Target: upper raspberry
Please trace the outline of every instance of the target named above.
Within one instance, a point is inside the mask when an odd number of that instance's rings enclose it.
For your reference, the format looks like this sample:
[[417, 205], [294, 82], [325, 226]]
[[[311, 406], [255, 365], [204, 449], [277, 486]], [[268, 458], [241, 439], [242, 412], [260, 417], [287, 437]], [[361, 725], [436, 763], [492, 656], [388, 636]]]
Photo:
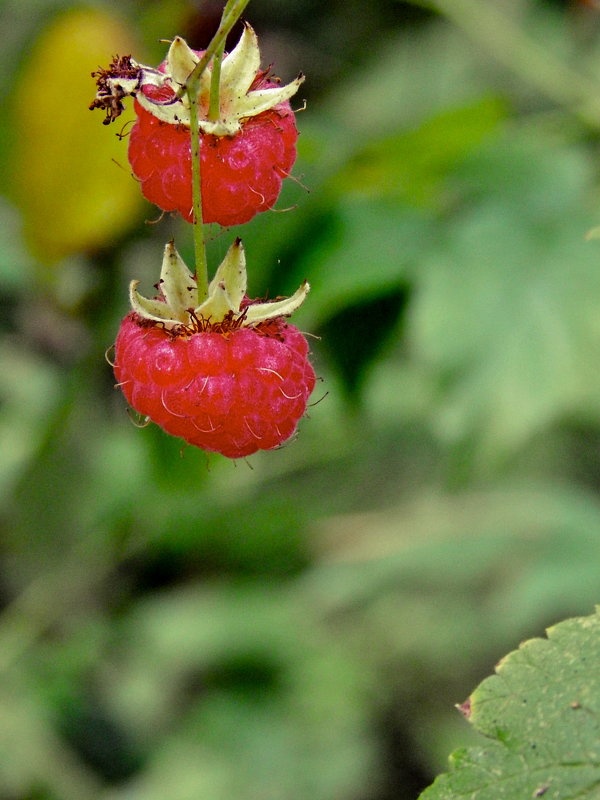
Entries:
[[123, 97], [133, 95], [137, 120], [130, 132], [128, 154], [131, 167], [145, 197], [164, 211], [177, 211], [190, 223], [196, 222], [193, 194], [191, 95], [197, 112], [198, 124], [202, 222], [228, 226], [246, 223], [258, 213], [273, 208], [280, 193], [283, 179], [291, 172], [296, 156], [297, 128], [289, 101], [304, 79], [302, 75], [284, 86], [260, 68], [260, 55], [256, 33], [246, 24], [237, 46], [216, 65], [207, 54], [213, 51], [196, 52], [179, 36], [172, 41], [165, 61], [156, 69], [139, 64], [130, 57], [115, 58], [108, 69], [94, 72], [99, 89], [90, 108], [105, 108], [105, 124], [115, 120], [123, 110]]
[[[259, 212], [266, 211], [274, 206], [280, 193], [283, 178], [289, 174], [295, 161], [297, 132], [293, 114], [287, 101], [275, 108], [243, 121], [243, 131], [235, 135], [219, 137], [201, 134], [200, 162], [203, 222], [231, 226], [247, 222]], [[164, 123], [148, 112], [136, 101], [134, 106], [138, 118], [129, 136], [128, 157], [133, 173], [138, 178], [145, 198], [165, 211], [177, 211], [189, 222], [194, 222], [190, 131], [185, 127]]]

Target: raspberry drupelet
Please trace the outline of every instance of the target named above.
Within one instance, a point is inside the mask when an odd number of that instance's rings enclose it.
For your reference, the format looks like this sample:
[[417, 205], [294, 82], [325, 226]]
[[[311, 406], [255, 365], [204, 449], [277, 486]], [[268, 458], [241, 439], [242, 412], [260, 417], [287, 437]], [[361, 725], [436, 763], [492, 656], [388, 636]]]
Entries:
[[115, 345], [115, 373], [118, 383], [130, 405], [169, 433], [182, 438], [190, 444], [234, 458], [247, 456], [259, 450], [276, 448], [291, 437], [305, 412], [308, 399], [315, 385], [315, 374], [308, 358], [308, 345], [304, 336], [285, 320], [304, 300], [309, 288], [305, 282], [292, 297], [266, 302], [249, 301], [246, 295], [246, 273], [243, 247], [238, 239], [232, 246], [209, 286], [208, 298], [199, 305], [195, 280], [171, 243], [165, 248], [158, 298], [150, 299], [140, 297], [135, 280], [130, 289], [132, 311], [123, 319]]
[[[284, 86], [260, 68], [260, 52], [255, 31], [246, 23], [239, 43], [223, 60], [221, 65], [218, 116], [210, 111], [212, 64], [202, 74], [198, 95], [200, 141], [202, 212], [204, 222], [231, 226], [247, 222], [259, 212], [272, 208], [279, 196], [283, 179], [290, 173], [296, 158], [297, 127], [289, 101], [303, 81], [303, 75]], [[123, 59], [115, 60], [109, 70], [97, 72], [99, 91], [92, 107], [108, 108], [107, 121], [115, 119], [122, 109], [121, 98], [128, 94], [133, 95], [137, 119], [130, 133], [128, 156], [133, 173], [139, 179], [144, 197], [165, 211], [178, 211], [188, 222], [193, 222], [189, 98], [181, 90], [203, 53], [192, 50], [180, 36], [171, 43], [166, 60], [155, 70], [129, 60], [123, 70]]]

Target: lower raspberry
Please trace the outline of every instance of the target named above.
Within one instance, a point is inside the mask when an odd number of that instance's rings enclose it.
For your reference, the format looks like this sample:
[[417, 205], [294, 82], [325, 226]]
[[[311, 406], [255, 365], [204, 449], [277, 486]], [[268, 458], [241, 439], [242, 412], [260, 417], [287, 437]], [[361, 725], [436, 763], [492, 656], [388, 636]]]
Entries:
[[308, 345], [303, 335], [282, 318], [271, 319], [267, 324], [238, 328], [225, 333], [203, 331], [178, 335], [141, 319], [134, 311], [123, 319], [115, 345], [115, 373], [118, 383], [131, 406], [141, 414], [147, 416], [167, 432], [203, 449], [218, 452], [230, 458], [241, 458], [257, 451], [276, 448], [291, 437], [306, 409], [307, 402], [315, 384], [315, 373], [307, 357]]

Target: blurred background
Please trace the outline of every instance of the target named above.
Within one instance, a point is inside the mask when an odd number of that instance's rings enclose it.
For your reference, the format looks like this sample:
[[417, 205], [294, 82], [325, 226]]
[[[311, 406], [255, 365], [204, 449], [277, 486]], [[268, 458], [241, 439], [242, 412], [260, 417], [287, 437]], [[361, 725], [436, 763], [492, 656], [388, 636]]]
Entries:
[[15, 800], [397, 800], [415, 797], [445, 767], [448, 752], [475, 740], [456, 708], [502, 655], [566, 616], [590, 613], [600, 594], [600, 244], [593, 234], [600, 222], [600, 9], [595, 2], [439, 0], [435, 3], [253, 0], [245, 13], [259, 34], [264, 59], [286, 81], [302, 70], [308, 77], [298, 98], [299, 158], [277, 207], [238, 230], [209, 229], [209, 257], [213, 270], [238, 233], [246, 244], [252, 296], [288, 294], [306, 277], [314, 289], [295, 321], [310, 338], [319, 383], [297, 441], [237, 463], [184, 446], [155, 427], [135, 428], [104, 357], [127, 307], [127, 283], [135, 276], [147, 292], [158, 277], [163, 246], [172, 237], [189, 264], [193, 260], [190, 227], [144, 202], [126, 161], [128, 114], [104, 128], [101, 113], [87, 111], [96, 89], [89, 73], [119, 53], [153, 64], [163, 59], [168, 38], [181, 33], [196, 49], [205, 46], [218, 24], [221, 2], [105, 0], [87, 4], [50, 0], [4, 0], [2, 7], [0, 151], [0, 434], [0, 799]]

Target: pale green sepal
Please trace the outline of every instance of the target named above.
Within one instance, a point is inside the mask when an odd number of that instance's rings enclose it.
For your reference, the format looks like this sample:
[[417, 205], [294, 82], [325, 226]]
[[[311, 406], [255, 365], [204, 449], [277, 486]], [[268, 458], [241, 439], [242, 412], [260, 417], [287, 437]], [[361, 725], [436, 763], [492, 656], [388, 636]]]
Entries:
[[257, 37], [252, 27], [246, 23], [241, 37], [238, 43], [228, 56], [223, 59], [221, 70], [220, 90], [221, 94], [221, 105], [224, 106], [231, 98], [235, 103], [240, 98], [246, 95], [260, 67], [260, 52]]
[[252, 304], [246, 308], [244, 320], [247, 325], [282, 316], [288, 316], [298, 309], [305, 299], [310, 289], [309, 282], [305, 281], [291, 297], [269, 302]]
[[159, 288], [165, 299], [167, 307], [175, 312], [187, 309], [194, 309], [198, 304], [198, 293], [196, 280], [175, 248], [173, 240], [165, 246]]
[[[106, 81], [112, 90], [114, 96], [131, 96], [135, 95], [139, 87], [140, 81], [139, 77], [131, 78], [126, 78], [119, 77], [115, 78], [110, 78]], [[137, 66], [136, 62], [132, 58], [131, 62], [133, 67]]]
[[[151, 100], [140, 90], [136, 95], [136, 99], [142, 107], [160, 121], [174, 125], [183, 124], [189, 127], [189, 110], [182, 101], [163, 104]], [[145, 81], [160, 87], [166, 83], [163, 77], [162, 81]]]
[[188, 322], [189, 314], [180, 319], [173, 316], [173, 311], [165, 303], [159, 300], [143, 298], [137, 291], [138, 281], [133, 280], [130, 284], [129, 294], [131, 307], [138, 315], [144, 319], [162, 323], [166, 329], [172, 328], [179, 324]]
[[283, 102], [290, 99], [298, 90], [300, 86], [304, 81], [304, 76], [300, 75], [295, 80], [284, 86], [267, 88], [253, 91], [242, 97], [237, 100], [235, 106], [235, 114], [238, 119], [254, 116], [266, 111]]
[[207, 120], [199, 120], [199, 128], [203, 134], [211, 135], [220, 137], [229, 136], [234, 136], [241, 128], [241, 123], [232, 117], [230, 119], [213, 121]]
[[304, 282], [292, 296], [267, 302], [251, 303], [242, 310], [241, 306], [246, 296], [247, 278], [245, 253], [241, 240], [237, 239], [231, 246], [209, 285], [207, 299], [197, 306], [198, 293], [195, 279], [177, 252], [172, 241], [165, 246], [159, 288], [163, 299], [149, 299], [142, 296], [136, 291], [140, 281], [132, 281], [130, 285], [130, 301], [133, 311], [144, 319], [160, 323], [169, 331], [182, 325], [193, 332], [200, 319], [215, 324], [223, 323], [229, 316], [240, 327], [256, 325], [263, 321], [281, 316], [289, 316], [301, 305], [310, 289], [308, 282]]
[[199, 60], [197, 56], [182, 37], [176, 36], [173, 40], [169, 49], [167, 57], [167, 68], [166, 73], [178, 84], [182, 86], [186, 83], [188, 77], [195, 67]]
[[230, 247], [225, 257], [216, 272], [214, 277], [209, 286], [208, 291], [209, 299], [220, 284], [224, 284], [234, 310], [238, 311], [247, 289], [247, 277], [245, 253], [241, 240], [237, 239]]
[[305, 79], [303, 75], [299, 75], [295, 80], [284, 86], [277, 86], [253, 91], [244, 96], [238, 96], [230, 104], [221, 103], [221, 108], [226, 109], [222, 119], [214, 121], [206, 120], [199, 120], [199, 126], [203, 133], [218, 136], [231, 136], [241, 129], [240, 120], [254, 116], [266, 111], [291, 98], [296, 92]]
[[[208, 120], [212, 71], [210, 67], [203, 71], [198, 85], [199, 128], [202, 133], [221, 137], [234, 135], [241, 130], [241, 120], [260, 114], [289, 99], [295, 94], [305, 78], [301, 75], [286, 86], [275, 86], [251, 91], [250, 88], [260, 71], [260, 53], [257, 37], [251, 26], [246, 25], [238, 44], [222, 61], [220, 83], [219, 120]], [[175, 91], [180, 87], [184, 86], [190, 74], [199, 62], [199, 58], [181, 37], [177, 36], [170, 45], [165, 73], [140, 64], [142, 72], [135, 96], [142, 107], [158, 119], [169, 124], [190, 126], [189, 99], [186, 92], [166, 102], [159, 102], [149, 99], [141, 88], [150, 83], [158, 87], [169, 86]]]
[[220, 282], [214, 286], [206, 301], [195, 309], [195, 315], [200, 318], [214, 322], [222, 322], [228, 314], [232, 313], [234, 314], [239, 313], [239, 307], [236, 308], [232, 303], [228, 290], [224, 282]]

